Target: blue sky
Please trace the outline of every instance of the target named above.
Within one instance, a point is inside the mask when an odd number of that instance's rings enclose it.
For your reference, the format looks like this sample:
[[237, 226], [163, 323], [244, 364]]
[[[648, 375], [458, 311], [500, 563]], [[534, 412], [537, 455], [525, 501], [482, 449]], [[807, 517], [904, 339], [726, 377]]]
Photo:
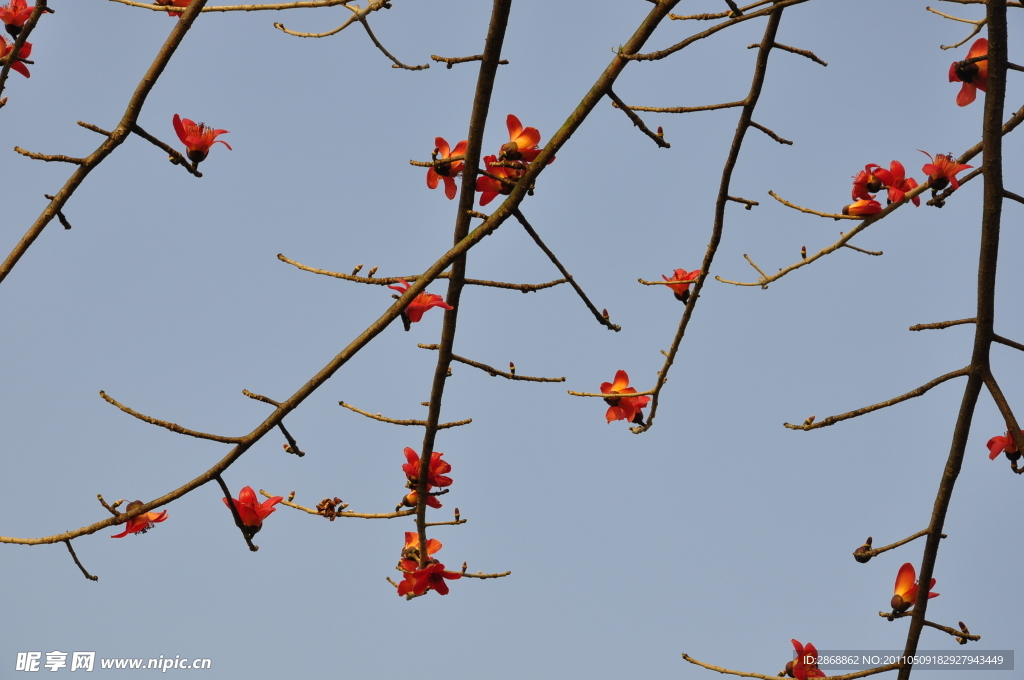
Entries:
[[[169, 519], [147, 534], [111, 541], [107, 530], [73, 542], [96, 583], [82, 579], [63, 546], [0, 546], [0, 668], [12, 668], [19, 651], [95, 651], [98, 657], [212, 658], [206, 678], [350, 676], [391, 678], [420, 664], [446, 678], [709, 678], [679, 654], [731, 668], [774, 675], [791, 656], [791, 637], [827, 649], [902, 649], [908, 622], [880, 619], [900, 564], [921, 561], [920, 540], [859, 565], [849, 555], [868, 535], [885, 545], [926, 527], [964, 385], [955, 380], [898, 407], [806, 434], [781, 427], [887, 400], [968, 363], [973, 335], [968, 326], [910, 334], [909, 325], [973, 316], [982, 182], [971, 182], [942, 209], [906, 206], [853, 241], [881, 258], [844, 249], [763, 289], [707, 283], [650, 432], [633, 436], [623, 422], [605, 424], [602, 401], [570, 397], [565, 390], [593, 391], [623, 368], [640, 390], [652, 386], [683, 309], [668, 291], [635, 282], [699, 266], [710, 234], [715, 195], [738, 111], [642, 115], [649, 126], [663, 125], [672, 149], [659, 149], [605, 101], [546, 169], [522, 211], [620, 333], [601, 328], [566, 285], [531, 293], [469, 287], [462, 297], [455, 354], [529, 375], [566, 376], [565, 384], [511, 383], [457, 363], [444, 400], [442, 420], [474, 419], [437, 437], [456, 481], [432, 520], [444, 521], [457, 506], [468, 523], [435, 529], [444, 563], [511, 577], [453, 582], [451, 594], [404, 601], [389, 584], [410, 519], [326, 521], [280, 506], [248, 551], [212, 483], [168, 506]], [[464, 138], [476, 79], [475, 64], [410, 72], [393, 69], [357, 25], [321, 41], [289, 37], [272, 26], [320, 32], [342, 23], [347, 9], [202, 14], [150, 96], [139, 125], [175, 146], [174, 113], [230, 131], [193, 178], [142, 139], [132, 138], [91, 174], [64, 210], [74, 229], [51, 225], [0, 287], [0, 535], [25, 537], [52, 535], [106, 518], [95, 497], [151, 500], [200, 474], [226, 453], [225, 445], [183, 437], [130, 418], [99, 398], [99, 390], [148, 415], [222, 435], [245, 435], [270, 412], [241, 389], [287, 398], [387, 308], [391, 292], [303, 272], [276, 259], [279, 253], [313, 267], [348, 272], [360, 263], [386, 277], [422, 271], [450, 246], [455, 207], [407, 161], [429, 159], [434, 137]], [[970, 29], [927, 12], [920, 1], [810, 2], [785, 10], [777, 41], [816, 52], [828, 68], [792, 54], [773, 52], [755, 120], [796, 143], [785, 147], [751, 130], [730, 193], [761, 202], [751, 212], [732, 203], [711, 275], [754, 281], [745, 252], [769, 273], [833, 242], [848, 224], [797, 213], [770, 199], [768, 190], [818, 210], [837, 211], [849, 200], [850, 178], [866, 164], [900, 160], [919, 181], [924, 151], [959, 154], [980, 140], [981, 102], [959, 109], [946, 71], [970, 46], [943, 52]], [[278, 434], [264, 438], [224, 474], [233, 491], [250, 484], [310, 505], [337, 495], [358, 512], [388, 512], [403, 495], [402, 448], [420, 446], [421, 430], [381, 424], [341, 408], [339, 400], [395, 418], [424, 418], [435, 356], [415, 344], [439, 342], [442, 314], [435, 309], [407, 333], [395, 322], [285, 421], [307, 456], [285, 455]], [[0, 120], [0, 148], [85, 156], [101, 139], [75, 121], [111, 128], [176, 19], [113, 2], [55, 0], [33, 36], [32, 78], [11, 75]], [[985, 441], [1005, 428], [991, 399], [983, 395], [946, 526], [928, 619], [950, 626], [964, 620], [983, 640], [967, 650], [1013, 649], [1024, 600], [1009, 576], [1024, 554], [1012, 533], [1022, 480], [986, 456]], [[505, 140], [509, 112], [550, 138], [651, 7], [646, 2], [518, 2], [514, 3], [483, 146], [493, 154]], [[744, 97], [765, 20], [757, 18], [661, 61], [630, 64], [614, 88], [627, 104], [695, 107]], [[378, 39], [407, 64], [481, 52], [490, 3], [397, 0], [370, 20]], [[10, 250], [71, 172], [68, 165], [35, 161], [5, 151], [0, 247]], [[510, 220], [468, 255], [469, 277], [538, 284], [560, 276], [520, 227]], [[1018, 297], [1024, 274], [1007, 259], [1024, 247], [1019, 203], [1005, 205], [996, 329], [1007, 338], [1024, 338]], [[992, 365], [1011, 404], [1022, 404], [1021, 356], [997, 345]], [[660, 26], [648, 46], [667, 47], [709, 24], [673, 21]], [[1006, 187], [1020, 194], [1020, 146], [1012, 135], [1006, 145]], [[921, 649], [964, 650], [942, 632], [925, 630]], [[720, 12], [725, 3], [693, 0], [678, 12]], [[1019, 107], [1018, 74], [1010, 73], [1006, 115]], [[1021, 27], [1020, 12], [1011, 14], [1010, 60], [1020, 62], [1012, 37]], [[952, 14], [978, 19], [982, 8], [950, 5]]]

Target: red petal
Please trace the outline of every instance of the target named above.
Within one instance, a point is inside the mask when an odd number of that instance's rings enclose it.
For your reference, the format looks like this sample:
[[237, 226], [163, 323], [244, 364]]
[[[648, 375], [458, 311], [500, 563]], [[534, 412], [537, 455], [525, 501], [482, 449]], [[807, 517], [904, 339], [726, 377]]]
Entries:
[[523, 127], [519, 119], [515, 115], [509, 114], [507, 117], [507, 127], [509, 132], [510, 140], [514, 140], [519, 136], [523, 129]]
[[1003, 436], [998, 436], [990, 439], [986, 445], [990, 452], [990, 460], [994, 460], [998, 455], [1004, 451], [1008, 442], [1008, 438]]
[[445, 193], [446, 197], [450, 200], [454, 199], [457, 193], [457, 186], [453, 178], [446, 176], [442, 178], [444, 182], [445, 188]]
[[426, 183], [429, 189], [436, 189], [439, 183], [440, 176], [436, 172], [433, 167], [428, 169], [426, 177]]
[[957, 105], [961, 107], [967, 106], [975, 101], [976, 97], [977, 87], [970, 83], [965, 82], [957, 96], [956, 101]]
[[445, 139], [441, 137], [435, 137], [435, 146], [438, 151], [438, 155], [442, 158], [448, 158], [451, 154], [450, 147]]
[[912, 598], [907, 597], [911, 590], [915, 590], [914, 585], [916, 578], [916, 572], [914, 566], [910, 563], [905, 563], [900, 568], [896, 580], [894, 590], [894, 594], [901, 595], [905, 601], [912, 601]]

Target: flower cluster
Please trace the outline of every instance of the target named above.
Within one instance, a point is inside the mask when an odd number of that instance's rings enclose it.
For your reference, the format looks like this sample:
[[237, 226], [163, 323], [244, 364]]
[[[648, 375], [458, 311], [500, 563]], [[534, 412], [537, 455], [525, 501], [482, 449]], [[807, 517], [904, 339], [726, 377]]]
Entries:
[[[891, 600], [891, 605], [894, 613], [901, 613], [912, 607], [916, 601], [920, 585], [916, 578], [916, 572], [914, 566], [910, 563], [905, 563], [900, 568], [895, 583], [894, 594]], [[938, 593], [930, 592], [931, 588], [935, 585], [936, 579], [932, 578], [928, 588], [928, 598], [938, 597]]]
[[[167, 511], [157, 512], [146, 512], [126, 521], [125, 531], [116, 535], [111, 535], [112, 538], [119, 538], [124, 537], [131, 533], [139, 533], [143, 534], [154, 527], [155, 523], [159, 523], [165, 521], [168, 517]], [[130, 503], [126, 506], [126, 513], [129, 513], [145, 504], [141, 500], [137, 500]]]
[[[407, 478], [406, 487], [413, 490], [403, 498], [396, 511], [402, 507], [416, 507], [419, 500], [418, 491], [414, 488], [419, 484], [420, 458], [414, 449], [407, 447], [403, 450], [408, 462], [401, 467]], [[453, 479], [445, 475], [453, 469], [449, 463], [440, 458], [445, 454], [438, 452], [433, 452], [430, 457], [427, 480], [427, 492], [433, 487], [446, 487], [452, 485]], [[428, 493], [426, 504], [431, 507], [438, 508], [443, 507], [435, 496]]]
[[[419, 322], [425, 312], [434, 307], [439, 307], [448, 310], [455, 309], [448, 305], [440, 295], [421, 292], [406, 307], [400, 314], [404, 325], [405, 331], [409, 331], [412, 323]], [[403, 279], [399, 279], [400, 284], [388, 286], [388, 288], [398, 291], [403, 294], [411, 287], [409, 283]]]
[[211, 148], [214, 143], [222, 143], [231, 151], [231, 146], [225, 141], [215, 139], [220, 135], [229, 132], [220, 128], [216, 130], [202, 123], [196, 123], [188, 118], [183, 119], [176, 113], [172, 120], [173, 127], [179, 139], [185, 146], [187, 150], [186, 156], [191, 161], [196, 164], [206, 159]]
[[986, 87], [988, 72], [988, 60], [982, 60], [971, 63], [971, 60], [980, 57], [988, 57], [988, 41], [984, 38], [980, 38], [972, 44], [965, 61], [952, 63], [949, 70], [949, 82], [963, 82], [962, 87], [956, 98], [957, 106], [964, 107], [975, 101], [977, 90], [986, 91]]
[[[688, 272], [684, 269], [675, 269], [671, 279], [662, 274], [663, 281], [670, 282], [667, 287], [672, 290], [675, 298], [685, 304], [688, 300], [690, 295], [689, 289], [692, 282], [696, 280], [700, 273], [700, 269]], [[670, 283], [672, 282], [681, 282], [679, 283]]]
[[817, 663], [818, 659], [818, 653], [814, 645], [810, 643], [804, 645], [795, 639], [791, 639], [797, 657], [786, 664], [786, 675], [797, 680], [807, 680], [807, 678], [822, 678], [827, 677], [824, 672], [820, 670]]
[[[476, 180], [475, 191], [481, 193], [480, 206], [486, 205], [497, 196], [510, 194], [513, 186], [525, 171], [528, 164], [537, 158], [541, 150], [538, 146], [541, 136], [537, 128], [525, 127], [515, 115], [509, 114], [506, 121], [510, 140], [501, 146], [498, 155], [483, 156], [484, 171]], [[468, 141], [463, 139], [452, 149], [444, 138], [436, 136], [431, 168], [427, 170], [426, 181], [428, 188], [435, 189], [443, 181], [446, 198], [453, 200], [457, 192], [455, 180], [463, 171], [465, 163], [463, 159], [451, 160], [453, 156], [457, 158], [465, 153]]]
[[[866, 216], [881, 212], [882, 208], [872, 192], [877, 192], [884, 188], [887, 189], [887, 203], [904, 201], [906, 193], [918, 186], [917, 181], [912, 178], [907, 178], [904, 166], [899, 161], [893, 160], [888, 171], [875, 163], [868, 164], [855, 176], [851, 195], [855, 202], [843, 208], [843, 215]], [[915, 196], [912, 200], [916, 207], [920, 205], [920, 198]]]
[[636, 393], [636, 389], [629, 386], [629, 376], [624, 370], [618, 370], [613, 383], [603, 382], [600, 387], [602, 393], [607, 395], [604, 400], [609, 406], [606, 417], [608, 423], [618, 420], [625, 420], [630, 423], [639, 424], [643, 422], [643, 415], [641, 411], [650, 402], [650, 398], [646, 396], [632, 397], [616, 395], [628, 395]]
[[420, 568], [420, 542], [417, 532], [405, 532], [405, 545], [397, 568], [404, 573], [403, 581], [398, 584], [397, 594], [410, 598], [424, 594], [431, 589], [443, 596], [450, 592], [445, 580], [456, 580], [462, 577], [462, 573], [445, 571], [445, 565], [430, 556], [442, 549], [442, 544], [435, 539], [428, 539], [427, 544], [428, 559], [425, 566]]

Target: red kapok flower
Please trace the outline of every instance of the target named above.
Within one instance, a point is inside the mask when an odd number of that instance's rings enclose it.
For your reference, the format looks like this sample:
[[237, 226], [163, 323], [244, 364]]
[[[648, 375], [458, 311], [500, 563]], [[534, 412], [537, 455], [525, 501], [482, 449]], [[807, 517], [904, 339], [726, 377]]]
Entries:
[[[264, 519], [271, 514], [276, 511], [275, 505], [283, 500], [282, 496], [272, 497], [262, 503], [259, 503], [255, 492], [249, 485], [241, 489], [238, 499], [230, 499], [236, 510], [243, 524], [249, 527], [260, 528]], [[227, 498], [221, 498], [225, 505], [229, 507]]]
[[852, 199], [855, 200], [861, 199], [868, 200], [874, 199], [874, 195], [868, 192], [877, 192], [883, 187], [882, 179], [878, 177], [874, 170], [881, 167], [876, 164], [867, 164], [865, 169], [859, 172], [854, 178], [852, 193]]
[[29, 7], [25, 0], [11, 0], [8, 4], [0, 8], [0, 22], [4, 23], [7, 32], [15, 38], [19, 35], [24, 24], [30, 17], [35, 7], [33, 6]]
[[[159, 512], [147, 512], [128, 520], [126, 523], [125, 531], [119, 534], [110, 536], [114, 538], [126, 537], [129, 533], [144, 533], [153, 528], [155, 523], [164, 522], [168, 516], [167, 510]], [[129, 503], [126, 507], [126, 512], [130, 512], [144, 505], [142, 501], [138, 500]]]
[[934, 158], [924, 150], [918, 150], [932, 159], [932, 163], [926, 164], [922, 167], [922, 171], [929, 175], [929, 187], [935, 190], [940, 190], [951, 184], [954, 191], [960, 187], [955, 175], [963, 170], [972, 168], [973, 166], [957, 163], [950, 155], [936, 154]]
[[690, 285], [700, 275], [700, 270], [696, 270], [688, 272], [684, 269], [675, 269], [671, 279], [662, 274], [662, 279], [668, 282], [678, 281], [683, 282], [666, 286], [672, 290], [676, 299], [681, 301], [685, 304], [688, 300], [690, 294], [689, 289]]
[[[191, 0], [155, 0], [155, 4], [159, 5], [185, 8], [190, 4]], [[179, 12], [167, 11], [168, 15], [180, 18], [184, 12]]]
[[[441, 487], [450, 486], [453, 480], [443, 474], [451, 471], [451, 465], [440, 458], [445, 454], [438, 452], [433, 452], [430, 458], [427, 483], [428, 487], [433, 486]], [[414, 483], [418, 481], [420, 466], [420, 457], [414, 449], [406, 446], [404, 453], [408, 462], [401, 467], [410, 482]]]
[[842, 215], [859, 216], [867, 216], [879, 213], [883, 209], [877, 201], [861, 199], [850, 205], [844, 207], [842, 211]]
[[[455, 309], [446, 303], [442, 297], [438, 295], [421, 292], [406, 307], [401, 314], [405, 330], [409, 331], [411, 327], [411, 323], [415, 323], [420, 321], [424, 313], [431, 308], [438, 307], [448, 310]], [[403, 279], [399, 279], [401, 283], [387, 287], [398, 291], [403, 294], [412, 286]]]
[[[916, 572], [914, 566], [910, 563], [906, 563], [900, 567], [895, 583], [894, 592], [891, 603], [894, 612], [899, 613], [905, 611], [914, 605], [918, 595], [919, 583], [916, 579]], [[928, 592], [927, 598], [938, 597], [938, 593]], [[932, 577], [928, 590], [935, 586], [936, 580]]]
[[509, 133], [510, 141], [502, 146], [498, 158], [502, 160], [533, 162], [541, 150], [537, 146], [541, 136], [538, 130], [532, 127], [523, 127], [520, 121], [515, 115], [509, 114], [507, 118], [507, 125]]
[[[912, 178], [905, 178], [905, 168], [899, 161], [893, 160], [890, 165], [890, 170], [885, 170], [880, 167], [876, 169], [875, 174], [883, 183], [883, 186], [888, 187], [888, 202], [893, 203], [902, 201], [905, 197], [905, 193], [917, 187], [918, 183]], [[920, 203], [920, 198], [916, 195], [912, 200], [915, 205], [919, 207]]]
[[984, 60], [972, 63], [967, 63], [970, 59], [988, 55], [988, 42], [986, 38], [978, 38], [971, 47], [964, 62], [954, 62], [950, 67], [948, 76], [950, 82], [962, 82], [963, 84], [956, 100], [958, 106], [963, 107], [975, 102], [977, 89], [986, 92], [986, 87], [988, 71], [988, 61]]
[[[482, 192], [480, 199], [480, 206], [488, 204], [498, 195], [509, 195], [512, 190], [512, 185], [482, 174], [477, 179], [475, 191]], [[487, 172], [497, 177], [515, 181], [522, 175], [526, 166], [520, 162], [516, 162], [514, 167], [507, 167], [493, 164], [498, 162], [498, 158], [492, 155], [483, 157]]]
[[215, 130], [202, 123], [197, 124], [189, 119], [181, 119], [177, 113], [173, 118], [173, 125], [179, 139], [187, 148], [187, 156], [194, 164], [205, 160], [213, 143], [222, 143], [231, 151], [231, 146], [222, 140], [214, 139], [219, 135], [228, 133], [228, 130], [219, 129]]
[[464, 154], [468, 144], [467, 140], [461, 140], [452, 151], [444, 138], [436, 137], [434, 157], [435, 165], [428, 169], [426, 177], [427, 188], [436, 189], [441, 179], [444, 183], [446, 197], [450, 200], [456, 196], [457, 190], [454, 178], [460, 174], [464, 166], [464, 161], [446, 161], [450, 157]]
[[[633, 397], [621, 396], [609, 396], [604, 399], [610, 405], [606, 415], [607, 423], [618, 420], [625, 420], [632, 423], [642, 423], [643, 415], [641, 411], [649, 402], [650, 398], [646, 396]], [[602, 383], [600, 387], [602, 393], [609, 395], [627, 395], [636, 393], [636, 389], [629, 386], [629, 376], [624, 370], [618, 370], [613, 383]]]
[[807, 678], [821, 678], [828, 677], [818, 667], [817, 663], [818, 655], [817, 651], [813, 644], [802, 645], [798, 640], [791, 639], [796, 654], [796, 658], [786, 664], [786, 672], [788, 676], [801, 680], [807, 680]]
[[[418, 533], [416, 532], [405, 532], [405, 545], [402, 552], [403, 557], [403, 561], [407, 561], [411, 552], [414, 551], [418, 559], [420, 543]], [[432, 555], [440, 550], [443, 546], [441, 542], [435, 539], [431, 538], [427, 540], [427, 549], [428, 555]]]
[[[415, 489], [403, 497], [402, 501], [396, 508], [396, 512], [400, 510], [403, 507], [415, 508], [418, 504], [419, 497], [417, 491]], [[428, 494], [426, 501], [426, 505], [433, 508], [441, 508], [442, 504], [437, 499], [434, 495]]]
[[[32, 49], [32, 44], [26, 41], [18, 51], [17, 57], [10, 62], [11, 69], [19, 73], [27, 78], [30, 77], [30, 72], [26, 65], [17, 59], [26, 59], [31, 55]], [[5, 36], [0, 36], [0, 58], [4, 57], [13, 51], [13, 44], [9, 43]]]
[[[989, 454], [990, 460], [994, 460], [999, 454], [1005, 452], [1007, 457], [1012, 461], [1016, 461], [1022, 456], [1012, 437], [1008, 431], [1004, 436], [997, 436], [990, 439], [986, 445], [989, 450]], [[1024, 429], [1020, 432], [1024, 436]]]
[[462, 578], [462, 573], [446, 571], [442, 563], [432, 560], [430, 564], [422, 569], [418, 569], [410, 572], [406, 571], [403, 581], [398, 586], [398, 595], [421, 595], [426, 593], [428, 589], [433, 590], [442, 596], [449, 594], [449, 589], [444, 579], [455, 580]]

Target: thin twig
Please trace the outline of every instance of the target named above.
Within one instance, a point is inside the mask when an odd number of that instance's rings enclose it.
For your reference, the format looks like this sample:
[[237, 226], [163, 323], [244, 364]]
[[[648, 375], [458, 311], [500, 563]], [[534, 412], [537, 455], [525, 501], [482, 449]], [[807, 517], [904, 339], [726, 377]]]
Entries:
[[942, 329], [958, 325], [973, 323], [976, 323], [977, 319], [972, 317], [972, 318], [926, 324], [919, 324], [909, 327], [909, 331], [918, 331], [932, 329]]
[[[66, 230], [70, 230], [72, 226], [65, 216], [62, 211], [58, 210], [57, 213], [57, 218], [59, 222]], [[56, 198], [48, 194], [44, 194], [44, 197], [52, 201]]]
[[[306, 0], [299, 2], [264, 4], [223, 5], [204, 7], [202, 12], [221, 12], [242, 11], [247, 12], [268, 10], [273, 11], [303, 8], [312, 8], [331, 7], [351, 2], [351, 0]], [[184, 13], [188, 7], [177, 7], [169, 5], [162, 5], [139, 2], [135, 0], [110, 0], [129, 6], [161, 12], [171, 12]]]
[[615, 107], [621, 109], [633, 123], [637, 127], [646, 135], [652, 139], [660, 148], [670, 148], [670, 144], [664, 140], [663, 134], [656, 133], [647, 128], [642, 119], [638, 116], [615, 94], [613, 90], [609, 89], [608, 94]]
[[111, 397], [101, 390], [100, 395], [104, 400], [118, 408], [124, 412], [143, 421], [169, 430], [177, 433], [202, 439], [216, 441], [221, 443], [236, 444], [241, 443], [244, 438], [238, 437], [227, 437], [191, 430], [170, 422], [156, 419], [138, 412], [122, 404]]
[[[737, 101], [718, 104], [690, 107], [657, 107], [635, 106], [626, 106], [625, 108], [632, 111], [640, 111], [662, 113], [686, 113], [740, 107], [744, 105], [746, 101]], [[620, 106], [617, 102], [613, 102], [614, 107], [619, 108]]]
[[1011, 199], [1020, 203], [1024, 203], [1024, 198], [1019, 195], [1004, 189], [1004, 197]]
[[781, 137], [768, 128], [753, 121], [751, 121], [749, 125], [763, 132], [775, 141], [784, 145], [793, 145], [793, 141]]
[[[753, 207], [761, 205], [759, 202], [739, 197], [727, 196], [727, 200], [744, 204], [746, 210], [751, 210]], [[760, 127], [755, 124], [751, 121], [751, 127]], [[787, 142], [791, 144], [793, 142]]]
[[[980, 641], [982, 636], [966, 633], [961, 630], [931, 622], [926, 620], [922, 620], [922, 624], [950, 634], [950, 635], [960, 639], [975, 641]], [[898, 613], [888, 612], [879, 612], [879, 616], [891, 620], [912, 616], [914, 611], [907, 611]]]
[[112, 136], [112, 133], [96, 126], [82, 121], [77, 121], [77, 124], [82, 127], [98, 133], [109, 138]]
[[[463, 63], [482, 60], [483, 55], [476, 55], [464, 57], [444, 57], [436, 55], [431, 55], [431, 59], [437, 62], [445, 63], [447, 69], [451, 69], [454, 64]], [[505, 58], [498, 61], [498, 65], [507, 65], [509, 62]]]
[[425, 64], [416, 66], [412, 66], [405, 64], [392, 55], [380, 42], [373, 33], [365, 17], [359, 20], [374, 44], [383, 54], [393, 62], [392, 68], [399, 68], [414, 71], [422, 70], [430, 68], [430, 64]]
[[865, 216], [858, 216], [828, 213], [818, 211], [800, 206], [784, 199], [779, 196], [772, 191], [769, 191], [768, 194], [784, 205], [804, 213], [811, 214], [836, 220], [842, 219], [853, 220], [865, 220]]
[[192, 162], [179, 152], [144, 130], [137, 124], [131, 125], [131, 131], [159, 148], [169, 155], [175, 164], [181, 166], [194, 176], [202, 178], [203, 174], [197, 168], [197, 164]]
[[620, 331], [621, 327], [610, 322], [609, 318], [605, 317], [593, 304], [582, 289], [575, 281], [574, 277], [569, 273], [550, 249], [545, 244], [517, 207], [512, 210], [513, 214], [530, 236], [555, 265], [591, 311], [599, 323], [616, 332]]
[[[931, 532], [928, 528], [910, 536], [888, 545], [877, 548], [872, 548], [866, 551], [859, 552], [855, 552], [854, 555], [860, 562], [866, 562], [877, 555], [895, 548], [927, 535]], [[946, 535], [942, 535], [941, 538], [946, 538]]]
[[[295, 439], [286, 428], [282, 419], [277, 425], [288, 442], [285, 448], [286, 452], [302, 457], [306, 454], [299, 448]], [[280, 408], [280, 403], [265, 396], [251, 392], [244, 388], [242, 391], [244, 395], [251, 398], [271, 405]]]
[[[391, 513], [381, 513], [373, 514], [349, 512], [345, 511], [337, 512], [335, 516], [340, 517], [345, 517], [371, 519], [389, 519], [405, 517], [415, 514], [415, 510], [410, 509]], [[314, 515], [323, 516], [318, 510], [306, 507], [287, 500], [282, 500], [280, 504]], [[259, 493], [265, 497], [270, 498], [275, 496], [260, 488]]]
[[81, 165], [85, 163], [87, 159], [56, 154], [43, 154], [29, 151], [15, 145], [14, 151], [27, 157], [48, 162], [63, 162], [72, 164]]
[[945, 50], [958, 48], [964, 44], [980, 32], [981, 28], [987, 23], [987, 19], [975, 20], [970, 20], [952, 16], [938, 11], [930, 7], [926, 7], [927, 10], [945, 18], [960, 22], [972, 24], [974, 27], [970, 33], [962, 40], [956, 43], [949, 45], [941, 45], [940, 49]]
[[[538, 377], [519, 375], [499, 370], [488, 365], [471, 360], [456, 355], [452, 355], [452, 360], [481, 369], [493, 377], [500, 376], [512, 380], [517, 380], [539, 382], [563, 382], [567, 379], [564, 377], [554, 378]], [[441, 345], [433, 344], [418, 344], [417, 346], [424, 349], [433, 350], [439, 350]]]
[[461, 572], [463, 577], [483, 579], [487, 579], [500, 578], [509, 576], [512, 572], [507, 570], [506, 572], [498, 573], [486, 574], [479, 572], [475, 574], [467, 572]]
[[849, 412], [829, 417], [817, 422], [794, 425], [790, 423], [783, 423], [786, 428], [805, 431], [829, 426], [841, 421], [862, 415], [894, 405], [913, 398], [921, 396], [937, 385], [954, 378], [969, 375], [970, 367], [965, 368], [945, 374], [909, 392], [889, 400]]
[[882, 251], [872, 251], [860, 248], [846, 243], [843, 247], [849, 248], [862, 253], [873, 256], [881, 256], [885, 253]]
[[[811, 51], [789, 46], [775, 42], [773, 43], [773, 47], [805, 57], [827, 68], [828, 63], [822, 60]], [[760, 47], [759, 43], [748, 45], [748, 49]]]
[[93, 581], [98, 581], [98, 576], [92, 575], [87, 571], [78, 558], [71, 544], [70, 540], [65, 540], [64, 542], [75, 563], [87, 579]]
[[[427, 426], [427, 421], [409, 419], [401, 420], [384, 417], [380, 413], [376, 414], [369, 413], [343, 401], [338, 401], [339, 405], [360, 414], [372, 419], [391, 424], [406, 426]], [[446, 423], [438, 424], [436, 429], [445, 429], [465, 425], [472, 423], [472, 418], [463, 420]]]
[[[321, 38], [337, 34], [355, 22], [360, 21], [372, 12], [385, 8], [390, 8], [390, 0], [367, 0], [366, 6], [360, 8], [345, 4], [350, 0], [321, 0], [324, 4], [318, 2], [302, 3], [293, 3], [294, 6], [329, 6], [342, 4], [353, 13], [346, 21], [334, 29], [321, 33], [309, 33], [299, 32], [288, 29], [281, 23], [275, 22], [274, 27], [289, 35], [306, 38]], [[286, 9], [291, 7], [278, 7], [278, 9]]]
[[630, 398], [635, 397], [652, 395], [656, 393], [656, 388], [648, 391], [629, 393], [591, 393], [572, 391], [566, 391], [569, 395], [581, 397], [610, 398], [626, 397]]
[[[299, 269], [313, 273], [365, 284], [383, 286], [395, 284], [403, 280], [411, 283], [419, 279], [422, 275], [413, 275], [397, 277], [384, 277], [380, 278], [364, 277], [310, 267], [290, 259], [278, 253], [278, 260], [293, 265]], [[524, 293], [533, 292], [569, 282], [568, 279], [561, 279], [540, 284], [517, 284], [484, 280], [466, 279], [466, 285], [474, 285], [519, 291]], [[451, 272], [443, 272], [432, 278], [439, 279], [447, 279], [451, 278]], [[485, 218], [490, 217], [481, 214], [473, 216]]]

